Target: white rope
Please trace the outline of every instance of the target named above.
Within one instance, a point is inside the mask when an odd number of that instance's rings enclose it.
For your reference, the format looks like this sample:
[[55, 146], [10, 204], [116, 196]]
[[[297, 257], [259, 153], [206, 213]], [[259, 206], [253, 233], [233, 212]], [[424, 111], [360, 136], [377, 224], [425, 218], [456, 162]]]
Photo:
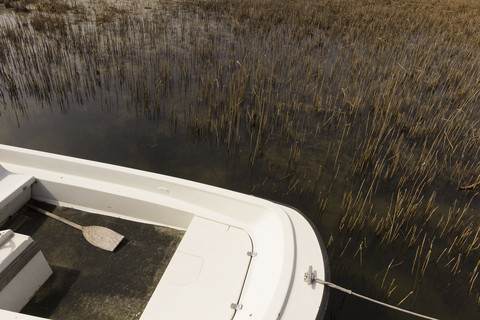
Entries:
[[381, 302], [354, 292], [352, 290], [346, 289], [330, 282], [324, 281], [320, 279], [315, 278], [314, 281], [321, 284], [326, 285], [334, 289], [344, 292], [348, 294], [353, 295], [358, 297], [381, 305], [387, 307], [391, 308], [395, 310], [410, 314], [421, 318], [432, 320], [439, 320], [436, 318], [434, 318], [420, 314], [407, 310], [394, 306]]

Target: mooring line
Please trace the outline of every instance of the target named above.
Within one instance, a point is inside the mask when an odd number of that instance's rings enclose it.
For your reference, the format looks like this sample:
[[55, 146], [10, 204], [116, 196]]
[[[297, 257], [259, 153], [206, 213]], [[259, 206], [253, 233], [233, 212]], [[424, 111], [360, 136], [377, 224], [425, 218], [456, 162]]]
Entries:
[[417, 313], [388, 304], [368, 297], [361, 295], [350, 290], [337, 285], [330, 282], [324, 281], [320, 279], [314, 278], [313, 281], [320, 284], [326, 285], [334, 289], [336, 289], [345, 293], [356, 296], [363, 299], [367, 300], [371, 302], [376, 303], [389, 308], [416, 316], [422, 318], [432, 320], [439, 320], [439, 319], [431, 317]]

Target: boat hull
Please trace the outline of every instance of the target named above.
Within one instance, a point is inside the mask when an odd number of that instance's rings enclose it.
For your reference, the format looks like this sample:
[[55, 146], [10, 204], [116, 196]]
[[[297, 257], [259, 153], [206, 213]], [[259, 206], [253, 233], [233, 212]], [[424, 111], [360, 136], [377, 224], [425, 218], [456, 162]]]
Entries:
[[[18, 174], [35, 177], [35, 182], [31, 188], [31, 197], [36, 200], [58, 205], [145, 223], [167, 226], [188, 231], [194, 220], [200, 219], [242, 230], [251, 241], [251, 251], [234, 253], [249, 255], [247, 270], [239, 276], [243, 277], [238, 299], [226, 307], [233, 310], [230, 319], [294, 319], [301, 315], [302, 319], [322, 319], [328, 298], [328, 288], [318, 284], [308, 285], [304, 280], [304, 275], [312, 265], [317, 278], [329, 281], [328, 260], [322, 240], [313, 224], [295, 209], [263, 199], [203, 184], [149, 172], [10, 146], [0, 145], [0, 169], [12, 174]], [[156, 309], [157, 302], [154, 294], [140, 319], [152, 319], [162, 313], [162, 309]], [[212, 285], [197, 289], [199, 296], [208, 296], [209, 290], [218, 290], [223, 279], [212, 279]], [[0, 311], [1, 319], [16, 318], [31, 319], [21, 314]], [[213, 265], [223, 264], [222, 253], [209, 258]], [[211, 319], [208, 314], [203, 315], [196, 313], [195, 319]]]

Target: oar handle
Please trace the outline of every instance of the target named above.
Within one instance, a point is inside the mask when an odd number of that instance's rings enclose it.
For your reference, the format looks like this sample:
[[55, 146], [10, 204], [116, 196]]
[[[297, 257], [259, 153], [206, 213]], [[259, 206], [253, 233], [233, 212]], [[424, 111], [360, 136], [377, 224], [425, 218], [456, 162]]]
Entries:
[[75, 223], [63, 218], [56, 215], [50, 212], [43, 209], [29, 204], [28, 207], [29, 207], [37, 211], [55, 219], [64, 223], [70, 226], [79, 230], [83, 231], [83, 227]]

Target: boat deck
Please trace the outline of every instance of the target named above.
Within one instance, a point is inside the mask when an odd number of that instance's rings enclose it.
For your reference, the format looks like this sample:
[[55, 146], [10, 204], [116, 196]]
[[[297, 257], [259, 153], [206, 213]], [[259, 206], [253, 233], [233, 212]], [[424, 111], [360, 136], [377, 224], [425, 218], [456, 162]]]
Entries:
[[124, 235], [126, 237], [113, 253], [96, 248], [87, 242], [80, 231], [28, 208], [23, 208], [13, 221], [9, 221], [8, 225], [1, 226], [1, 229], [9, 228], [18, 233], [30, 235], [39, 246], [54, 273], [24, 308], [21, 313], [54, 319], [139, 319], [142, 313], [182, 238], [185, 232], [180, 230], [140, 223], [122, 219], [94, 214], [72, 209], [39, 204], [43, 208], [83, 226], [92, 225], [104, 226]]

